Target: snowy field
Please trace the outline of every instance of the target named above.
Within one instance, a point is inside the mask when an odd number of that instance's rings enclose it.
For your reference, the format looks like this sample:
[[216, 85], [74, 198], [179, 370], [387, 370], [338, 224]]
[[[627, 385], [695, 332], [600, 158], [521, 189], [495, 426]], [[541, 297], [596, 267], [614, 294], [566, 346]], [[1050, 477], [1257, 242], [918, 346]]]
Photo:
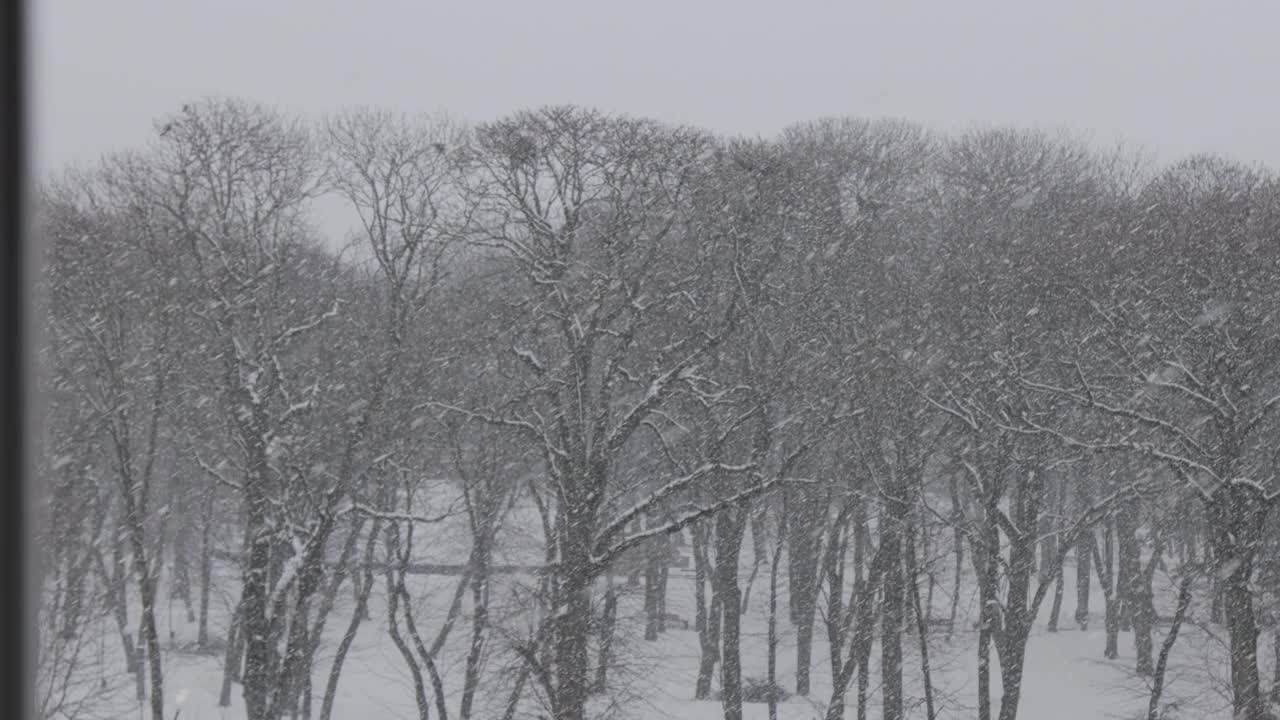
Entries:
[[[1104, 660], [1103, 597], [1095, 591], [1089, 630], [1081, 631], [1075, 624], [1074, 568], [1068, 564], [1059, 633], [1045, 630], [1051, 597], [1046, 600], [1029, 643], [1019, 717], [1032, 720], [1125, 719], [1145, 717], [1149, 683], [1135, 674], [1131, 633], [1121, 633], [1119, 659]], [[601, 716], [643, 719], [702, 720], [723, 717], [719, 702], [691, 700], [698, 664], [697, 632], [671, 622], [656, 642], [644, 642], [640, 587], [622, 595], [619, 616], [620, 646], [610, 694], [600, 698], [595, 711]], [[410, 674], [387, 632], [381, 582], [346, 662], [334, 705], [333, 718], [417, 718]], [[181, 648], [195, 645], [196, 624], [187, 622], [180, 602], [164, 600], [158, 618], [165, 643], [166, 707], [184, 720], [239, 720], [245, 717], [240, 685], [233, 686], [231, 707], [218, 707], [223, 654], [199, 655]], [[1163, 719], [1227, 720], [1231, 716], [1223, 628], [1185, 624], [1171, 658], [1164, 695]], [[929, 642], [939, 720], [976, 718], [975, 595], [968, 588], [962, 595], [956, 634], [949, 642], [940, 626]], [[474, 717], [499, 718], [515, 676], [518, 660], [504, 648], [501, 631], [491, 637]], [[767, 567], [751, 586], [748, 611], [743, 620], [743, 679], [764, 678], [766, 673]], [[810, 698], [790, 698], [779, 706], [779, 718], [798, 720], [822, 719], [832, 683], [821, 610], [815, 627]], [[133, 681], [119, 666], [119, 643], [110, 628], [102, 645], [102, 681], [118, 688], [113, 700], [99, 707], [101, 717], [145, 717], [145, 704], [135, 700]], [[445, 615], [457, 577], [415, 577], [416, 617], [425, 634], [433, 634]], [[471, 610], [466, 603], [439, 661], [452, 714], [457, 713]], [[352, 594], [345, 588], [329, 621], [313, 677], [314, 717], [318, 711], [334, 648], [351, 614]], [[795, 633], [786, 618], [786, 582], [779, 578], [778, 680], [789, 692], [795, 688]], [[903, 641], [908, 717], [924, 717], [917, 638], [909, 634]], [[693, 585], [690, 570], [672, 570], [668, 593], [668, 611], [692, 622]], [[231, 597], [214, 592], [210, 634], [225, 638]], [[506, 575], [495, 589], [495, 608], [516, 609], [510, 593], [530, 580]], [[872, 651], [869, 718], [879, 717], [878, 647]], [[1172, 585], [1156, 576], [1157, 607], [1161, 616], [1172, 615]], [[531, 542], [504, 543], [521, 551], [499, 555], [498, 563], [528, 558]], [[943, 583], [935, 590], [934, 615], [945, 617], [949, 591]], [[521, 717], [536, 718], [545, 712], [526, 691]], [[423, 559], [460, 562], [436, 542]], [[1269, 639], [1260, 648], [1264, 680], [1271, 678]], [[766, 705], [747, 703], [746, 720], [767, 718]], [[993, 666], [993, 711], [999, 707], [1000, 675]], [[519, 627], [518, 611], [504, 619], [498, 611], [498, 626]], [[845, 717], [855, 717], [852, 682]], [[743, 579], [750, 574], [750, 551], [744, 551]], [[1166, 628], [1156, 632], [1157, 652]], [[1193, 621], [1208, 614], [1193, 609]], [[219, 587], [234, 586], [227, 576]]]

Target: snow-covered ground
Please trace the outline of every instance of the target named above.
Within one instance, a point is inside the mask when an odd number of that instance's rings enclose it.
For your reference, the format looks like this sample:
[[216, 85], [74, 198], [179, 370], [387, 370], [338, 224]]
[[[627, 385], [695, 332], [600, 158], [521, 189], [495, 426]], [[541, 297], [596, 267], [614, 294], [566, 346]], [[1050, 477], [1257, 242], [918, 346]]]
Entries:
[[[1031, 720], [1123, 719], [1145, 717], [1148, 683], [1133, 673], [1132, 634], [1121, 634], [1119, 659], [1103, 659], [1102, 597], [1094, 583], [1092, 622], [1086, 632], [1075, 626], [1074, 568], [1068, 565], [1059, 633], [1045, 630], [1052, 594], [1046, 599], [1029, 645], [1019, 717]], [[655, 643], [641, 638], [639, 589], [623, 597], [620, 613], [619, 667], [613, 674], [612, 709], [621, 717], [701, 720], [722, 717], [719, 703], [692, 701], [698, 658], [696, 631], [670, 627]], [[380, 591], [345, 663], [333, 718], [415, 718], [417, 714], [409, 673], [386, 631], [385, 612]], [[1166, 719], [1226, 720], [1230, 717], [1223, 629], [1185, 625], [1173, 654], [1165, 692]], [[962, 597], [957, 633], [949, 642], [940, 630], [931, 640], [930, 653], [940, 719], [966, 719], [976, 717], [976, 633], [971, 628], [975, 597], [968, 591]], [[181, 720], [238, 720], [245, 717], [240, 685], [234, 687], [231, 707], [218, 707], [222, 656], [201, 656], [174, 648], [165, 657], [167, 715], [181, 708]], [[768, 579], [763, 568], [751, 589], [749, 611], [743, 622], [743, 677], [764, 678]], [[494, 636], [477, 698], [476, 718], [499, 718], [514, 678], [514, 659], [503, 649], [504, 639]], [[792, 720], [822, 718], [832, 679], [821, 616], [815, 630], [810, 698], [791, 698], [780, 707], [780, 717]], [[445, 613], [457, 577], [415, 577], [416, 617], [425, 634], [433, 635]], [[454, 630], [440, 660], [452, 713], [456, 713], [469, 634], [469, 605], [464, 605], [463, 621]], [[329, 670], [331, 654], [350, 616], [352, 600], [348, 590], [329, 621], [314, 676], [315, 715]], [[795, 633], [786, 618], [786, 582], [779, 581], [779, 679], [782, 687], [795, 690]], [[908, 717], [924, 717], [917, 639], [911, 634], [903, 639]], [[195, 641], [196, 627], [175, 600], [172, 611], [163, 603], [159, 617], [162, 638], [172, 629], [177, 648]], [[689, 570], [674, 570], [669, 585], [668, 611], [692, 621], [693, 587]], [[121, 686], [120, 699], [102, 714], [106, 717], [144, 717], [143, 709], [133, 698], [132, 681], [118, 669], [107, 677]], [[496, 622], [514, 628], [521, 624], [500, 610], [518, 605], [512, 588], [530, 583], [528, 577], [504, 576], [494, 596]], [[225, 638], [230, 597], [214, 595], [211, 634]], [[1172, 615], [1172, 583], [1157, 578], [1158, 608], [1162, 616]], [[877, 649], [872, 652], [870, 718], [879, 717]], [[533, 556], [528, 538], [508, 538], [509, 556]], [[945, 616], [949, 592], [939, 585], [934, 598], [935, 614]], [[1269, 639], [1264, 636], [1260, 650], [1266, 682], [1271, 678]], [[463, 561], [437, 543], [429, 554], [438, 561]], [[119, 640], [113, 634], [104, 642], [107, 659], [119, 658]], [[766, 718], [765, 704], [748, 704], [746, 719]], [[993, 708], [999, 707], [1000, 676], [993, 666]], [[845, 716], [855, 716], [852, 687]], [[744, 550], [744, 578], [749, 574], [750, 550]], [[1157, 652], [1166, 628], [1160, 627], [1156, 639]], [[537, 717], [538, 708], [529, 704], [527, 717]]]

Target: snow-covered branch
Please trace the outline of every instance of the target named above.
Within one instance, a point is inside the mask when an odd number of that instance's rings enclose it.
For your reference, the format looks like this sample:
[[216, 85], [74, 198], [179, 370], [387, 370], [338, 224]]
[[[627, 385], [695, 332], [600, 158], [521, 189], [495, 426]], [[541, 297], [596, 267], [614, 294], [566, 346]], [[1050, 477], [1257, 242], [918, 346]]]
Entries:
[[[1050, 436], [1069, 446], [1092, 451], [1133, 451], [1165, 462], [1177, 469], [1202, 473], [1215, 481], [1215, 489], [1223, 483], [1223, 479], [1209, 466], [1185, 456], [1163, 450], [1149, 443], [1139, 443], [1128, 440], [1109, 441], [1083, 440], [1068, 435], [1058, 430], [1041, 425], [1024, 417], [1020, 419], [1027, 427], [1002, 426], [1002, 429], [1025, 434]], [[1212, 493], [1212, 489], [1206, 489], [1197, 483], [1197, 487], [1206, 497]]]
[[719, 336], [703, 336], [700, 343], [696, 344], [682, 359], [676, 362], [666, 371], [653, 378], [645, 394], [622, 418], [608, 434], [605, 443], [605, 452], [612, 454], [618, 452], [626, 442], [630, 435], [651, 412], [660, 406], [675, 386], [677, 381], [684, 380], [696, 361], [719, 340]]
[[1280, 393], [1264, 402], [1257, 412], [1248, 421], [1243, 432], [1243, 436], [1248, 436], [1257, 426], [1261, 424], [1268, 414], [1274, 409], [1280, 406]]
[[[962, 411], [958, 406], [954, 407], [943, 404], [933, 398], [927, 393], [916, 386], [912, 385], [913, 390], [930, 405], [959, 421], [975, 433], [978, 429], [978, 423], [970, 411]], [[948, 395], [952, 394], [948, 387]]]
[[1085, 396], [1067, 389], [1030, 380], [1019, 374], [1019, 382], [1028, 389], [1067, 398], [1086, 408], [1095, 408], [1110, 416], [1131, 420], [1146, 427], [1164, 432], [1200, 455], [1204, 455], [1204, 448], [1185, 430], [1170, 422], [1136, 410], [1112, 405], [1097, 400], [1095, 394], [1090, 392]]
[[[436, 401], [429, 401], [413, 408], [415, 412], [425, 407], [433, 407], [462, 415], [469, 420], [479, 420], [490, 425], [512, 428], [516, 429], [526, 436], [542, 443], [545, 439], [542, 432], [531, 423], [526, 420], [497, 416]], [[548, 443], [558, 456], [564, 453]]]
[[653, 538], [672, 534], [700, 519], [745, 502], [766, 492], [784, 483], [782, 478], [774, 478], [755, 485], [749, 488], [708, 506], [698, 507], [667, 523], [648, 529], [627, 537], [603, 551], [594, 555], [593, 562], [598, 567], [603, 567], [620, 554]]
[[[1233, 414], [1221, 404], [1199, 391], [1185, 384], [1165, 379], [1157, 372], [1139, 380], [1158, 387], [1175, 390], [1208, 408], [1222, 418], [1230, 418]], [[1181, 363], [1166, 360], [1165, 364], [1183, 374], [1195, 385], [1200, 385], [1198, 379]]]
[[[1023, 531], [1017, 526], [1003, 509], [994, 504], [990, 506], [984, 505], [984, 509], [992, 515], [994, 520], [1005, 532], [1012, 541], [1017, 541], [1023, 538]], [[962, 465], [982, 495], [986, 496], [988, 492], [985, 481], [980, 472], [974, 465], [967, 460], [963, 460]]]
[[243, 486], [228, 479], [217, 469], [209, 465], [197, 455], [195, 458], [198, 466], [208, 475], [218, 482], [238, 492], [243, 491]]
[[270, 347], [279, 347], [292, 338], [307, 332], [317, 327], [327, 320], [337, 316], [339, 309], [340, 302], [335, 299], [330, 309], [299, 325], [288, 327], [275, 336]]
[[386, 521], [422, 524], [437, 524], [456, 515], [459, 511], [452, 506], [439, 515], [435, 516], [421, 516], [408, 513], [379, 510], [357, 502], [351, 505], [350, 510], [357, 512], [370, 518]]
[[537, 357], [533, 351], [526, 349], [513, 347], [511, 350], [514, 355], [538, 375], [542, 376], [546, 374], [546, 369], [543, 363]]
[[596, 551], [601, 552], [613, 539], [618, 533], [625, 529], [627, 525], [650, 509], [704, 477], [714, 472], [721, 472], [733, 474], [752, 471], [756, 466], [750, 463], [742, 465], [727, 465], [719, 463], [707, 463], [687, 474], [669, 482], [621, 514], [606, 526], [600, 534], [596, 544]]

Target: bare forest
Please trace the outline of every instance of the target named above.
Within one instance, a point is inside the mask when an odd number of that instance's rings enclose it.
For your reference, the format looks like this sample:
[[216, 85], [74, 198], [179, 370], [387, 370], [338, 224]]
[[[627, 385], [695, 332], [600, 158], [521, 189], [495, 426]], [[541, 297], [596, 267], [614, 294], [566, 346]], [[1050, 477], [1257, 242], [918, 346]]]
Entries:
[[[1205, 154], [1164, 161], [1060, 132], [992, 128], [945, 134], [904, 121], [831, 118], [796, 124], [774, 137], [747, 139], [568, 105], [526, 109], [483, 124], [362, 107], [309, 119], [239, 99], [208, 98], [156, 120], [150, 141], [41, 180], [35, 230], [44, 258], [40, 387], [47, 404], [40, 433], [41, 562], [36, 701], [43, 719], [237, 720], [719, 718], [726, 720], [1042, 720], [1072, 718], [1267, 720], [1280, 714], [1280, 180], [1274, 171]], [[317, 207], [351, 220], [345, 234], [326, 226]]]

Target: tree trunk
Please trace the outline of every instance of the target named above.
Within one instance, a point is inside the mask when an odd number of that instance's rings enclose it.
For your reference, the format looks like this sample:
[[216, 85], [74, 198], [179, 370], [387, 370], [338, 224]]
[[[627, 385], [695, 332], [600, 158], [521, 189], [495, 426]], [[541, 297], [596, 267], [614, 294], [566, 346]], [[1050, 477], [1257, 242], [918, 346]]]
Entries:
[[303, 678], [302, 701], [302, 712], [301, 714], [302, 720], [311, 720], [312, 714], [313, 687], [312, 682], [312, 675], [308, 672]]
[[952, 507], [953, 549], [955, 558], [952, 591], [948, 622], [947, 640], [954, 636], [955, 625], [960, 597], [960, 593], [963, 575], [964, 555], [964, 514], [960, 496], [958, 479], [953, 473], [949, 478], [949, 489]]
[[823, 573], [827, 587], [826, 627], [832, 677], [838, 674], [843, 664], [843, 646], [848, 629], [845, 625], [844, 590], [844, 565], [847, 547], [849, 513], [845, 511], [838, 516], [830, 531], [831, 539], [824, 557]]
[[471, 640], [465, 663], [463, 689], [459, 714], [462, 720], [468, 720], [471, 715], [474, 697], [479, 685], [480, 666], [488, 624], [489, 582], [489, 567], [491, 551], [489, 533], [486, 529], [477, 540], [478, 544], [473, 563], [473, 572], [471, 580], [472, 602], [473, 607]]
[[809, 695], [813, 632], [817, 605], [819, 560], [821, 555], [822, 534], [828, 503], [814, 491], [807, 488], [784, 493], [784, 509], [793, 520], [787, 524], [788, 536], [789, 602], [790, 618], [796, 629], [796, 694], [802, 696]]
[[[197, 621], [192, 597], [191, 582], [191, 518], [184, 501], [181, 521], [173, 536], [173, 586], [171, 590], [171, 598], [176, 597], [183, 601], [186, 612], [187, 624]], [[174, 631], [170, 628], [171, 636]]]
[[751, 591], [760, 567], [769, 563], [771, 557], [767, 546], [766, 511], [766, 506], [762, 505], [752, 511], [750, 520], [753, 554], [752, 568], [744, 589], [741, 613], [743, 617], [747, 615]]
[[[364, 517], [357, 515], [344, 541], [336, 563], [336, 569], [329, 577], [322, 593], [308, 634], [310, 638], [306, 651], [309, 665], [314, 659], [320, 647], [327, 621], [336, 605], [337, 597], [343, 584], [349, 581], [353, 587], [361, 587], [367, 583], [361, 582], [363, 575], [372, 583], [372, 570], [369, 566], [373, 561], [373, 551], [381, 524], [380, 519], [375, 518], [372, 526], [366, 536], [366, 553], [362, 564], [358, 556], [359, 540], [364, 530]], [[353, 606], [358, 607], [361, 603], [358, 593]], [[368, 619], [366, 599], [364, 619]]]
[[882, 638], [881, 643], [882, 719], [887, 720], [902, 720], [904, 712], [903, 699], [903, 676], [901, 639], [904, 620], [904, 582], [902, 568], [902, 536], [906, 512], [901, 493], [894, 497], [886, 498], [884, 519], [880, 524], [880, 547], [886, 558], [886, 567], [883, 579], [883, 609], [881, 615]]
[[1135, 607], [1138, 601], [1134, 594], [1140, 584], [1141, 566], [1140, 547], [1136, 536], [1137, 526], [1137, 514], [1136, 499], [1122, 504], [1116, 513], [1116, 534], [1118, 554], [1118, 574], [1115, 580], [1115, 588], [1119, 598], [1120, 615], [1119, 619], [1121, 632], [1129, 632], [1133, 627]]
[[1132, 611], [1136, 660], [1136, 671], [1139, 675], [1148, 676], [1154, 672], [1153, 659], [1153, 633], [1157, 616], [1155, 611], [1152, 585], [1154, 573], [1161, 560], [1163, 549], [1162, 543], [1158, 542], [1148, 563], [1141, 571], [1130, 594], [1134, 606]]
[[887, 555], [882, 547], [876, 551], [872, 561], [869, 576], [865, 582], [855, 580], [855, 594], [846, 608], [846, 617], [852, 633], [849, 656], [840, 669], [833, 673], [833, 688], [825, 720], [842, 720], [844, 716], [846, 691], [855, 669], [858, 674], [858, 718], [865, 718], [867, 670], [869, 663], [874, 630], [877, 593], [884, 571]]
[[[928, 517], [922, 512], [919, 533], [920, 542], [918, 554], [916, 556], [918, 565], [923, 560], [932, 560], [933, 545], [934, 541]], [[932, 563], [928, 567], [923, 569], [927, 586], [923, 607], [927, 627], [932, 626], [933, 622], [934, 601], [937, 582]]]
[[430, 720], [430, 704], [426, 694], [425, 683], [417, 659], [401, 633], [397, 616], [399, 611], [400, 596], [393, 574], [394, 570], [388, 569], [386, 578], [388, 613], [388, 630], [394, 644], [404, 660], [411, 676], [419, 720]]
[[565, 516], [558, 529], [559, 536], [560, 564], [557, 569], [559, 585], [559, 608], [555, 620], [554, 658], [556, 673], [555, 697], [553, 706], [558, 720], [585, 720], [585, 706], [590, 687], [587, 681], [588, 663], [588, 629], [591, 616], [590, 589], [593, 573], [591, 553], [592, 514], [584, 503], [571, 500], [564, 502]]
[[[200, 591], [197, 645], [201, 650], [206, 650], [209, 645], [209, 608], [211, 599], [213, 558], [212, 551], [212, 530], [213, 490], [207, 491], [201, 523], [200, 578], [201, 587]], [[230, 637], [225, 639], [230, 643]]]
[[[351, 588], [353, 599], [356, 605], [359, 605], [359, 598], [366, 593], [366, 588], [362, 587], [365, 581], [358, 576], [352, 576]], [[366, 620], [372, 620], [371, 616], [367, 603], [364, 608], [365, 616], [361, 619]]]
[[429, 652], [422, 640], [414, 619], [407, 592], [403, 580], [402, 572], [397, 582], [397, 590], [401, 597], [405, 624], [420, 659], [427, 672], [432, 686], [437, 714], [440, 720], [448, 720], [448, 713], [443, 683], [434, 659], [434, 653]]
[[1064, 573], [1059, 572], [1055, 580], [1055, 584], [1054, 593], [1048, 625], [1048, 632], [1058, 632], [1058, 627], [1064, 594]]
[[[866, 720], [869, 689], [869, 661], [874, 632], [871, 622], [871, 616], [867, 615], [865, 626], [860, 626], [859, 634], [855, 636], [857, 655], [849, 660], [857, 663], [856, 710], [858, 720]], [[862, 504], [859, 511], [859, 521], [855, 529], [855, 565], [860, 575], [863, 564], [859, 555], [865, 553], [870, 544], [870, 536], [867, 527], [866, 507]], [[864, 582], [860, 577], [855, 581], [863, 588], [856, 596], [860, 598], [867, 592], [874, 596], [878, 591], [879, 578], [876, 571], [872, 573], [875, 577]], [[829, 718], [843, 718], [843, 710], [839, 715], [829, 715]], [[843, 689], [838, 704], [843, 708]], [[834, 701], [830, 707], [837, 707]], [[883, 557], [878, 552], [875, 557]]]
[[[782, 543], [780, 541], [775, 548], [770, 564], [768, 620], [767, 629], [767, 681], [769, 692], [767, 700], [769, 720], [778, 720], [777, 705], [777, 697], [773, 689], [777, 687], [777, 647], [778, 643], [776, 618], [777, 612], [777, 580]], [[834, 589], [833, 594], [838, 597], [841, 591], [838, 585]]]
[[982, 557], [976, 561], [979, 579], [980, 624], [977, 651], [977, 667], [978, 716], [979, 720], [991, 720], [991, 644], [999, 622], [996, 593], [996, 573], [994, 551], [983, 547], [973, 547], [974, 558]]
[[1057, 552], [1057, 539], [1052, 519], [1043, 515], [1038, 521], [1038, 532], [1041, 538], [1039, 545], [1039, 560], [1037, 564], [1038, 579], [1043, 581], [1047, 578], [1051, 568], [1053, 558]]
[[[153, 720], [164, 720], [163, 673], [160, 644], [155, 617], [155, 579], [146, 554], [146, 542], [144, 534], [145, 498], [135, 498], [135, 487], [130, 475], [126, 471], [122, 476], [128, 540], [132, 554], [134, 572], [137, 577], [141, 606], [139, 633], [140, 646], [145, 647], [151, 680], [150, 705]], [[128, 455], [121, 462], [122, 466], [128, 467]], [[139, 490], [146, 493], [145, 485]]]
[[[695, 611], [695, 627], [699, 640], [700, 656], [694, 696], [697, 700], [709, 699], [715, 665], [719, 660], [719, 652], [721, 621], [720, 599], [713, 564], [709, 558], [708, 553], [712, 533], [710, 527], [703, 522], [692, 527], [692, 545], [694, 563]], [[706, 587], [711, 585], [711, 599], [706, 598]]]
[[279, 679], [272, 698], [270, 716], [280, 718], [287, 714], [292, 718], [296, 718], [300, 696], [306, 683], [305, 678], [311, 677], [311, 656], [307, 649], [310, 645], [307, 628], [308, 613], [305, 605], [297, 608], [293, 615], [289, 624], [285, 655], [280, 670], [276, 675]]
[[[1106, 523], [1102, 550], [1106, 557], [1094, 557], [1094, 563], [1104, 594], [1105, 603], [1104, 610], [1105, 643], [1104, 657], [1108, 659], [1118, 659], [1118, 644], [1119, 622], [1118, 600], [1115, 586], [1113, 533], [1111, 523]], [[1099, 551], [1095, 543], [1094, 552]]]
[[1015, 720], [1020, 700], [1026, 644], [1033, 621], [1034, 608], [1028, 607], [1029, 587], [1035, 556], [1034, 539], [1011, 543], [1006, 596], [1006, 609], [1001, 629], [996, 635], [1002, 686], [999, 720]]
[[921, 674], [925, 696], [926, 710], [926, 720], [933, 720], [936, 716], [928, 642], [928, 618], [922, 606], [919, 588], [917, 581], [919, 569], [913, 533], [908, 533], [907, 538], [906, 560], [909, 586], [917, 627], [921, 667]]
[[1160, 704], [1168, 661], [1171, 652], [1191, 601], [1193, 574], [1187, 574], [1180, 584], [1176, 609], [1169, 632], [1164, 639], [1154, 673], [1149, 701], [1147, 720], [1160, 720]]
[[241, 631], [246, 645], [242, 677], [243, 692], [248, 720], [270, 720], [268, 702], [274, 683], [273, 673], [275, 640], [268, 607], [271, 570], [277, 559], [272, 547], [276, 539], [269, 520], [270, 489], [264, 432], [246, 429], [241, 432], [250, 463], [244, 483], [245, 521], [247, 552], [242, 574], [241, 613]]
[[[85, 582], [92, 569], [92, 550], [87, 548], [78, 558], [74, 555], [73, 549], [68, 551], [69, 556], [67, 565], [65, 601], [62, 610], [63, 620], [61, 634], [64, 639], [74, 639], [80, 631], [82, 618], [84, 613]], [[97, 537], [99, 533], [95, 530], [93, 537]]]
[[1230, 482], [1220, 487], [1209, 500], [1212, 537], [1218, 577], [1222, 578], [1223, 602], [1229, 632], [1231, 679], [1235, 717], [1244, 720], [1262, 720], [1265, 716], [1257, 659], [1258, 624], [1253, 608], [1250, 581], [1259, 546], [1262, 541], [1262, 528], [1269, 506], [1260, 487], [1247, 483]]
[[[374, 552], [380, 527], [380, 520], [375, 519], [366, 541], [363, 557], [362, 582], [352, 582], [359, 590], [352, 616], [336, 650], [327, 681], [321, 707], [320, 720], [330, 720], [342, 668], [362, 622], [368, 615], [368, 603], [373, 587], [373, 568]], [[358, 577], [353, 574], [353, 581]]]
[[[1054, 574], [1060, 572], [1060, 563], [1066, 547], [1056, 550], [1041, 567], [1037, 586], [1032, 591], [1032, 578], [1036, 557], [1035, 537], [1010, 538], [1005, 611], [1002, 628], [997, 637], [1002, 685], [999, 720], [1015, 720], [1019, 707], [1027, 641], [1041, 602]], [[1013, 521], [1019, 527], [1035, 527], [1040, 517], [1046, 478], [1046, 473], [1038, 469], [1030, 472], [1016, 486], [1013, 501]]]
[[[1222, 581], [1216, 573], [1209, 573], [1210, 617], [1210, 622], [1219, 625], [1224, 625], [1226, 621], [1223, 602]], [[1216, 567], [1218, 563], [1213, 538], [1213, 528], [1209, 527], [1209, 541], [1204, 548], [1205, 566]], [[1210, 512], [1206, 507], [1206, 513]]]
[[607, 586], [605, 594], [600, 641], [599, 658], [594, 692], [603, 693], [607, 687], [609, 669], [613, 661], [612, 656], [612, 648], [616, 626], [617, 612], [617, 593], [611, 574], [607, 579]]
[[139, 672], [140, 668], [133, 639], [128, 627], [126, 584], [127, 570], [123, 555], [123, 546], [118, 531], [112, 543], [112, 562], [109, 570], [103, 561], [100, 552], [95, 554], [102, 575], [107, 588], [106, 593], [110, 602], [113, 616], [121, 642], [126, 664], [126, 671], [131, 674]]
[[[1054, 595], [1048, 625], [1048, 632], [1057, 632], [1059, 623], [1065, 587], [1064, 573], [1061, 567], [1056, 567], [1057, 559], [1060, 555], [1065, 555], [1066, 548], [1060, 546], [1066, 541], [1060, 536], [1061, 528], [1057, 526], [1060, 521], [1052, 518], [1046, 518], [1046, 524], [1053, 533], [1052, 538], [1052, 544], [1053, 552], [1047, 556], [1042, 556], [1040, 567], [1041, 577], [1047, 577], [1047, 573], [1055, 573]], [[1058, 515], [1063, 517], [1066, 513], [1068, 505], [1067, 498], [1067, 483], [1061, 478], [1057, 484], [1058, 495], [1055, 507]]]
[[1025, 658], [1025, 642], [1011, 642], [1000, 655], [1000, 668], [1002, 683], [1002, 691], [999, 720], [1016, 720], [1020, 698], [1022, 677]]
[[1089, 605], [1091, 586], [1092, 561], [1095, 550], [1096, 539], [1092, 529], [1079, 533], [1076, 542], [1075, 554], [1076, 564], [1076, 609], [1074, 618], [1081, 630], [1087, 630], [1089, 621]]
[[226, 639], [222, 684], [218, 703], [220, 707], [229, 707], [231, 703], [231, 691], [233, 681], [238, 681], [240, 677], [240, 667], [242, 655], [241, 609], [238, 604], [232, 614], [231, 622]]
[[141, 566], [138, 570], [141, 589], [141, 610], [140, 637], [144, 640], [150, 673], [150, 704], [153, 720], [164, 720], [163, 672], [159, 638], [155, 617], [155, 584], [145, 560], [144, 550], [140, 535], [134, 543], [135, 557], [139, 559]]
[[659, 628], [659, 616], [658, 587], [660, 580], [659, 558], [654, 548], [654, 543], [648, 543], [645, 552], [644, 590], [644, 601], [645, 623], [644, 639], [651, 642], [658, 640]]
[[721, 610], [722, 629], [721, 700], [725, 720], [742, 720], [743, 714], [740, 637], [741, 594], [738, 585], [738, 566], [744, 523], [740, 515], [742, 511], [736, 508], [726, 508], [718, 514], [716, 522], [716, 567], [715, 572]]
[[796, 669], [796, 694], [802, 696], [809, 696], [811, 682], [810, 678], [812, 659], [812, 647], [816, 602], [810, 608], [810, 601], [806, 600], [799, 603], [801, 607], [796, 633], [797, 664]]
[[[869, 660], [874, 631], [871, 627], [867, 629], [866, 652], [859, 661], [857, 669], [856, 710], [858, 720], [867, 720], [868, 714], [868, 709], [870, 669]], [[834, 717], [842, 718], [843, 714], [839, 716], [830, 716], [828, 720]]]
[[135, 676], [135, 686], [136, 698], [139, 702], [140, 706], [147, 696], [145, 673], [142, 667], [141, 663], [146, 654], [145, 644], [142, 638], [142, 633], [140, 629], [138, 637], [138, 641], [134, 651], [139, 659], [139, 669]]
[[1261, 697], [1257, 664], [1257, 638], [1259, 633], [1252, 607], [1252, 596], [1245, 573], [1237, 572], [1228, 576], [1224, 589], [1224, 603], [1230, 638], [1231, 656], [1231, 673], [1234, 703], [1237, 713], [1244, 712], [1247, 718], [1260, 717]]
[[[669, 576], [669, 566], [665, 560], [659, 571], [657, 594], [658, 628], [659, 633], [666, 633], [667, 609], [667, 591]], [[746, 610], [746, 597], [744, 597], [744, 603], [742, 612], [745, 616]]]

